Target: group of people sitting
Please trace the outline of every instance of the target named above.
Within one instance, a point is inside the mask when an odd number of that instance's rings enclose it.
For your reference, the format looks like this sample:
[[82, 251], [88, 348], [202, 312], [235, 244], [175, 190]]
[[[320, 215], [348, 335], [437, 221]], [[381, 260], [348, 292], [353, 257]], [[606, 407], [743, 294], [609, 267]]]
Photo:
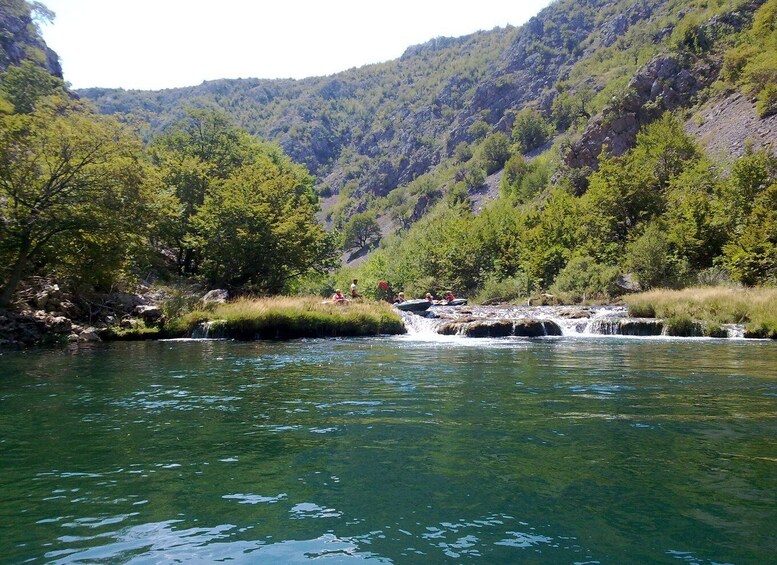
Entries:
[[[456, 299], [452, 291], [448, 290], [442, 300], [434, 300], [432, 293], [426, 293], [425, 298], [428, 301], [437, 304], [446, 304]], [[403, 292], [399, 292], [399, 293], [395, 295], [393, 300], [394, 304], [398, 304], [402, 303], [406, 301], [405, 296]]]
[[427, 301], [432, 302], [438, 304], [446, 304], [451, 302], [455, 299], [455, 295], [449, 289], [441, 300], [434, 300], [434, 299], [431, 293], [426, 293], [425, 297]]
[[[350, 298], [344, 295], [340, 288], [336, 289], [334, 294], [332, 297], [332, 302], [337, 303], [346, 303], [353, 299], [361, 298], [361, 296], [358, 292], [358, 279], [354, 279], [350, 287]], [[444, 295], [443, 299], [435, 301], [431, 293], [427, 293], [425, 297], [427, 301], [439, 304], [446, 304], [456, 299], [454, 295], [449, 289]], [[400, 292], [393, 296], [393, 304], [400, 304], [406, 301], [404, 292]]]
[[350, 298], [348, 298], [342, 293], [341, 289], [336, 289], [332, 299], [333, 303], [344, 303], [349, 301], [353, 299], [361, 298], [361, 295], [357, 292], [358, 279], [354, 279], [350, 287]]

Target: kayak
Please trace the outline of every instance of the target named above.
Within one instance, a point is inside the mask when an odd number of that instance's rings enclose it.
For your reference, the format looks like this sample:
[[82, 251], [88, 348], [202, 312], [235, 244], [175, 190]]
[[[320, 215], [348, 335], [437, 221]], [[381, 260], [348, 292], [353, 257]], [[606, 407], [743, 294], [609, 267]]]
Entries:
[[432, 304], [432, 303], [424, 299], [420, 299], [416, 300], [408, 300], [402, 303], [394, 304], [396, 308], [402, 311], [417, 312], [422, 312], [428, 309]]

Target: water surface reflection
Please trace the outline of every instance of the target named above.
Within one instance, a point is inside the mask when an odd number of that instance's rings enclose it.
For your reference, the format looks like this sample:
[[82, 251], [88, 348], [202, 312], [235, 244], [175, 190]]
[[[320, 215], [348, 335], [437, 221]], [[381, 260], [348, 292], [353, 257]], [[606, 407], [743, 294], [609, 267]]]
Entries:
[[772, 525], [777, 521], [777, 374], [777, 347], [772, 343], [612, 339], [474, 340], [457, 339], [418, 343], [402, 339], [314, 340], [285, 343], [186, 342], [106, 345], [79, 353], [56, 351], [5, 353], [0, 357], [0, 546], [10, 562], [209, 562], [226, 559], [243, 562], [294, 563], [325, 556], [333, 561], [416, 562], [627, 562], [768, 563], [777, 544]]

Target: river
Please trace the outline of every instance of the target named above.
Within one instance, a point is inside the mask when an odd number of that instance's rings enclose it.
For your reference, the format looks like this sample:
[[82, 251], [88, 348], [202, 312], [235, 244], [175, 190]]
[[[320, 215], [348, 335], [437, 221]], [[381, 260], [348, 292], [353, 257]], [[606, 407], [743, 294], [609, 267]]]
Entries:
[[395, 563], [774, 563], [777, 542], [777, 343], [764, 341], [609, 337], [476, 340], [458, 337], [421, 339], [414, 337], [266, 342], [193, 341], [101, 344], [69, 350], [36, 350], [0, 353], [0, 561], [12, 563], [210, 563], [221, 560], [246, 563], [356, 562]]

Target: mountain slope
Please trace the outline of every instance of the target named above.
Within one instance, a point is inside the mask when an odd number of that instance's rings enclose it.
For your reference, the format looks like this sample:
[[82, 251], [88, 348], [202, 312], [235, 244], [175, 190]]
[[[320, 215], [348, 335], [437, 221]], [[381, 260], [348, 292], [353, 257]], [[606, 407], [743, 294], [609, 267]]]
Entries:
[[633, 25], [651, 14], [650, 2], [591, 0], [580, 2], [562, 0], [549, 7], [520, 29], [510, 28], [481, 32], [462, 38], [440, 38], [409, 48], [399, 60], [346, 71], [335, 75], [301, 80], [228, 80], [207, 82], [195, 87], [151, 92], [93, 89], [82, 90], [78, 93], [95, 101], [104, 113], [130, 112], [146, 118], [155, 132], [180, 115], [185, 104], [211, 103], [222, 108], [242, 127], [267, 139], [279, 142], [287, 153], [305, 164], [335, 193], [353, 179], [358, 183], [357, 193], [381, 194], [411, 180], [453, 152], [458, 143], [474, 141], [470, 128], [479, 121], [506, 132], [511, 127], [510, 111], [539, 100], [549, 105], [555, 83], [578, 61], [596, 51], [600, 46], [612, 44]]
[[[211, 81], [192, 87], [151, 92], [98, 89], [79, 90], [105, 113], [130, 113], [148, 122], [151, 136], [182, 116], [186, 105], [211, 105], [228, 113], [238, 125], [267, 140], [278, 142], [292, 158], [307, 165], [317, 177], [321, 195], [340, 194], [345, 216], [365, 209], [372, 198], [383, 196], [427, 172], [453, 154], [459, 145], [476, 143], [486, 132], [501, 131], [509, 134], [516, 113], [527, 106], [537, 108], [563, 132], [575, 120], [595, 115], [582, 133], [569, 136], [565, 164], [573, 168], [594, 167], [602, 146], [621, 154], [632, 144], [638, 129], [665, 110], [690, 107], [718, 77], [721, 61], [714, 54], [718, 45], [747, 24], [762, 0], [686, 0], [558, 0], [520, 28], [496, 29], [459, 38], [440, 38], [409, 48], [399, 60], [297, 81], [248, 79]], [[586, 107], [566, 121], [556, 117], [557, 109], [570, 99], [586, 98]]]

